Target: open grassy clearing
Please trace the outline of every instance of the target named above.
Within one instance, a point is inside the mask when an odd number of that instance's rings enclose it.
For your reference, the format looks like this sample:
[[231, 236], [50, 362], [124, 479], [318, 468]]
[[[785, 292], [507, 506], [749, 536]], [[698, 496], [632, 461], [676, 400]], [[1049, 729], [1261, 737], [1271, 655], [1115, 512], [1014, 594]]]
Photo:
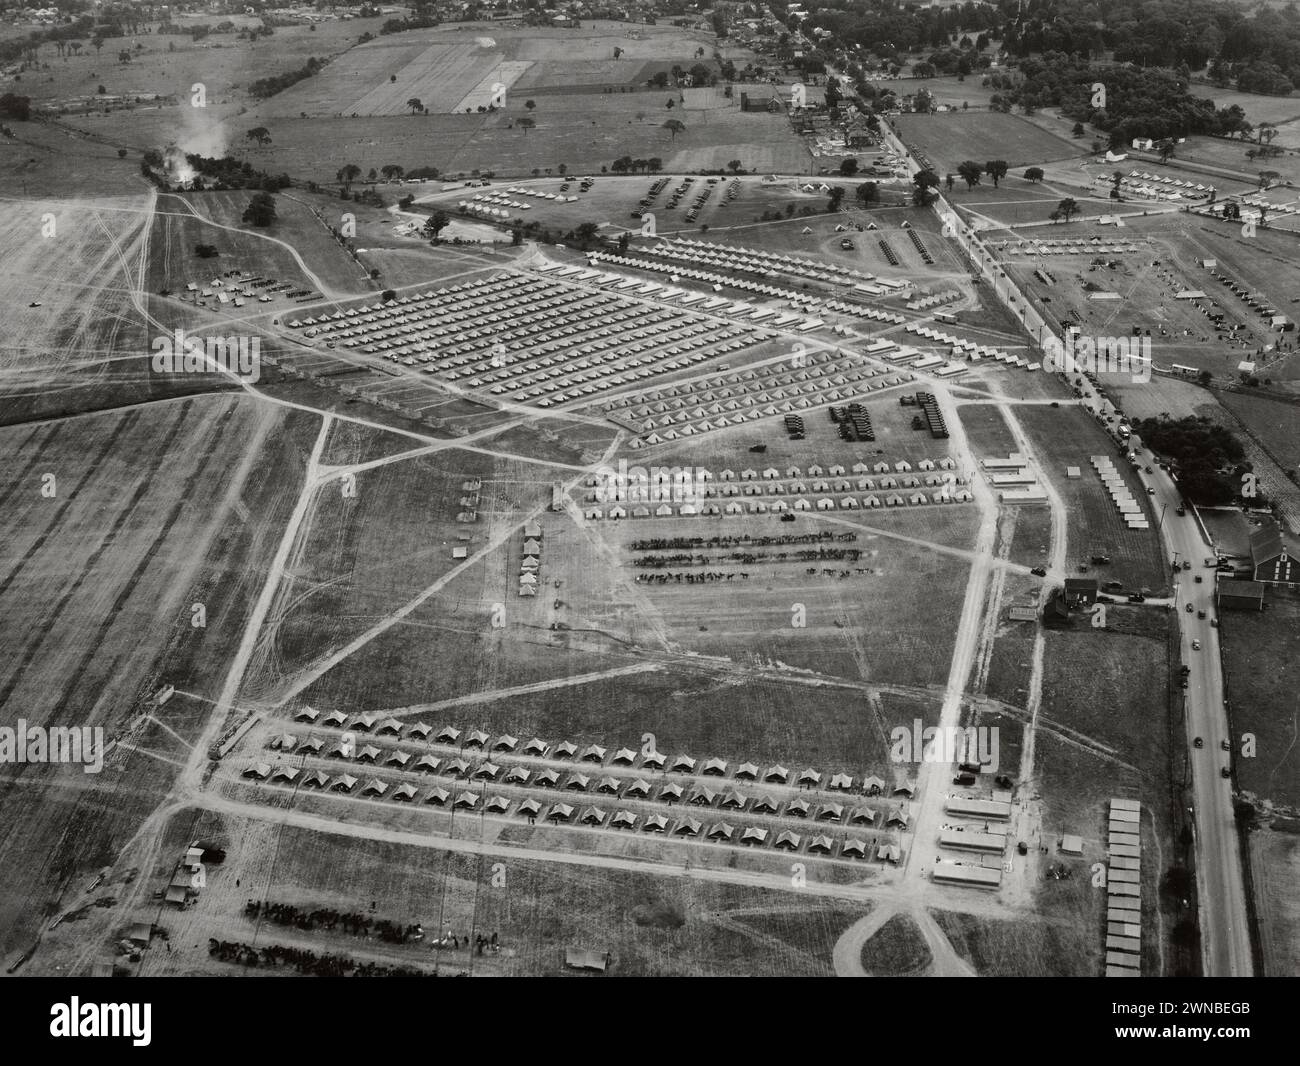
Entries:
[[[149, 975], [192, 973], [237, 975], [248, 971], [208, 959], [207, 938], [291, 944], [432, 970], [506, 976], [561, 976], [566, 946], [611, 953], [612, 974], [630, 976], [785, 974], [828, 975], [834, 942], [862, 908], [778, 892], [619, 871], [508, 860], [500, 868], [488, 860], [361, 839], [203, 816], [192, 827], [189, 811], [173, 823], [182, 825], [176, 841], [193, 832], [218, 837], [229, 850], [226, 862], [215, 871], [195, 908], [165, 916], [173, 950], [150, 949], [140, 972]], [[327, 906], [363, 912], [374, 898], [377, 915], [424, 924], [425, 943], [389, 945], [336, 933], [304, 933], [268, 923], [255, 924], [241, 913], [248, 893], [234, 886], [237, 878], [245, 885], [273, 883], [265, 898], [306, 907]], [[429, 943], [440, 923], [463, 939], [469, 932], [498, 935], [502, 951], [473, 957], [467, 948], [437, 950]], [[166, 870], [151, 871], [162, 884]]]
[[1292, 827], [1286, 831], [1264, 831], [1252, 833], [1248, 839], [1251, 874], [1255, 890], [1255, 905], [1263, 943], [1264, 975], [1280, 977], [1293, 974], [1300, 959], [1296, 949], [1300, 941], [1300, 912], [1295, 901], [1294, 886], [1300, 873], [1300, 837]]
[[981, 112], [972, 114], [899, 115], [893, 120], [904, 142], [928, 156], [939, 173], [954, 172], [960, 162], [971, 158], [982, 164], [994, 153], [1014, 168], [1050, 160], [1085, 155], [1088, 145], [1052, 135], [1019, 116], [999, 113]]
[[1001, 411], [991, 404], [965, 403], [957, 408], [968, 440], [977, 458], [1004, 457], [1016, 450], [1015, 439]]
[[102, 199], [113, 197], [143, 197], [149, 188], [140, 174], [138, 158], [118, 158], [116, 145], [100, 143], [74, 131], [51, 125], [28, 123], [16, 126], [14, 138], [0, 138], [0, 193], [7, 198], [22, 199], [16, 206], [37, 220], [44, 209], [28, 198], [39, 196]]
[[[195, 737], [207, 720], [207, 705], [179, 695], [156, 715], [169, 729], [150, 724], [143, 701], [165, 680], [182, 691], [215, 694], [288, 508], [314, 418], [277, 413], [243, 398], [210, 397], [2, 432], [18, 466], [5, 494], [4, 615], [0, 639], [11, 651], [3, 677], [4, 703], [34, 723], [99, 725], [119, 744], [101, 775], [84, 775], [74, 767], [8, 766], [2, 776], [7, 829], [0, 845], [0, 948], [8, 958], [27, 948], [53, 912], [76, 903], [80, 892], [133, 834], [189, 755], [185, 739]], [[52, 974], [69, 960], [57, 937], [45, 939], [26, 972]], [[113, 915], [97, 910], [84, 923], [69, 925], [67, 950], [81, 951]], [[51, 500], [39, 496], [40, 471], [54, 471], [59, 493]], [[195, 603], [206, 608], [206, 628], [191, 626]]]
[[932, 914], [957, 953], [982, 976], [1052, 977], [1057, 976], [1096, 976], [1102, 935], [1096, 930], [1064, 922], [1050, 923], [1035, 921], [989, 919], [978, 916], [931, 909]]
[[[471, 533], [470, 550], [478, 550], [496, 530], [496, 522], [508, 523], [542, 501], [542, 486], [535, 479], [537, 469], [507, 463], [495, 469], [491, 458], [477, 453], [455, 452], [397, 461], [322, 487], [314, 502], [311, 523], [298, 549], [293, 581], [284, 585], [273, 625], [275, 673], [287, 673], [359, 635], [448, 574], [456, 564], [451, 555], [459, 532]], [[458, 523], [458, 513], [478, 509], [478, 523]], [[481, 489], [467, 491], [461, 486], [468, 481], [482, 481]], [[462, 499], [477, 495], [479, 504], [463, 505]]]
[[1276, 460], [1283, 469], [1293, 471], [1300, 467], [1300, 407], [1261, 398], [1248, 391], [1218, 393], [1219, 402], [1231, 412], [1246, 428], [1249, 432]]
[[[721, 601], [712, 586], [638, 585], [650, 609], [659, 615], [671, 641], [707, 654], [735, 654], [740, 647], [753, 662], [781, 662], [796, 668], [815, 669], [864, 680], [914, 685], [942, 685], [946, 678], [954, 627], [965, 590], [966, 561], [865, 533], [852, 545], [865, 553], [857, 563], [830, 564], [834, 573], [807, 574], [804, 563], [743, 565], [751, 578], [733, 584], [734, 592]], [[696, 520], [655, 523], [653, 535], [691, 535]], [[776, 534], [784, 527], [771, 518], [764, 528]], [[872, 568], [878, 573], [858, 575], [855, 568]], [[721, 561], [727, 552], [705, 552]], [[736, 570], [741, 565], [722, 563], [723, 570]], [[836, 576], [846, 568], [851, 572], [847, 579]]]
[[[1268, 609], [1262, 613], [1232, 610], [1219, 613], [1224, 669], [1234, 749], [1233, 763], [1237, 785], [1242, 791], [1280, 806], [1300, 807], [1300, 776], [1297, 772], [1298, 751], [1296, 741], [1300, 712], [1295, 693], [1300, 690], [1300, 596], [1275, 587], [1267, 593]], [[1242, 757], [1242, 737], [1251, 733], [1256, 739], [1255, 757]]]
[[[154, 220], [153, 253], [148, 286], [156, 292], [167, 286], [186, 299], [185, 285], [191, 281], [206, 289], [212, 280], [231, 270], [250, 271], [254, 276], [291, 284], [296, 289], [315, 290], [315, 282], [304, 273], [286, 244], [296, 249], [320, 281], [342, 295], [361, 295], [374, 289], [361, 268], [343, 251], [305, 202], [284, 193], [276, 197], [277, 222], [263, 230], [246, 227], [240, 219], [253, 193], [247, 192], [213, 192], [180, 196], [161, 196]], [[297, 317], [298, 305], [283, 294], [273, 294], [269, 305], [252, 301], [242, 310], [208, 301], [209, 308], [226, 316]], [[218, 249], [218, 257], [203, 260], [194, 253], [197, 244], [210, 244]], [[328, 219], [332, 225], [340, 225], [338, 217]]]
[[931, 953], [913, 919], [905, 914], [895, 914], [862, 946], [861, 962], [868, 975], [886, 977], [919, 976], [933, 961]]
[[[377, 32], [382, 18], [323, 22], [314, 26], [279, 26], [271, 39], [237, 40], [233, 34], [212, 34], [197, 43], [184, 35], [143, 34], [105, 41], [106, 52], [97, 53], [87, 44], [79, 55], [58, 56], [53, 43], [42, 44], [38, 53], [50, 69], [35, 77], [24, 77], [21, 91], [43, 106], [67, 108], [71, 121], [78, 121], [79, 104], [97, 104], [97, 84], [105, 84], [111, 107], [140, 98], [142, 103], [155, 94], [176, 97], [187, 111], [193, 83], [205, 85], [208, 103], [218, 104], [245, 98], [248, 84], [257, 78], [279, 74], [301, 67], [311, 55], [320, 58], [341, 53], [351, 47], [364, 32]], [[133, 52], [130, 64], [119, 64], [116, 54], [125, 48]], [[172, 112], [178, 128], [186, 121], [179, 105]], [[260, 24], [260, 20], [232, 17], [237, 26]]]
[[[1017, 408], [1017, 417], [1033, 442], [1040, 459], [1042, 475], [1051, 479], [1072, 518], [1066, 534], [1069, 563], [1086, 563], [1092, 553], [1105, 553], [1113, 560], [1105, 569], [1105, 580], [1121, 580], [1127, 588], [1149, 587], [1158, 592], [1168, 584], [1163, 554], [1151, 508], [1144, 503], [1143, 511], [1152, 523], [1149, 530], [1128, 530], [1090, 461], [1092, 455], [1111, 455], [1135, 499], [1146, 501], [1146, 493], [1134, 473], [1093, 419], [1078, 407], [1053, 408], [1029, 405]], [[1080, 478], [1066, 478], [1066, 466], [1080, 467]]]

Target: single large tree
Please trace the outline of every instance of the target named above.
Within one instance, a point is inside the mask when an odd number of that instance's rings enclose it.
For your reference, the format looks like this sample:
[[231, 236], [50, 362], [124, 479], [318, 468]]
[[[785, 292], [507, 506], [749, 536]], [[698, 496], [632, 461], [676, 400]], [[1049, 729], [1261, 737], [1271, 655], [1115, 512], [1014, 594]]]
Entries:
[[1072, 215], [1079, 210], [1079, 204], [1072, 198], [1068, 197], [1060, 201], [1057, 209], [1064, 221], [1069, 222]]
[[684, 132], [686, 128], [684, 123], [677, 119], [669, 119], [662, 124], [662, 128], [668, 129], [671, 135], [671, 139], [675, 140], [675, 136], [680, 132]]
[[980, 179], [983, 169], [978, 163], [970, 160], [967, 160], [960, 163], [957, 168], [958, 175], [964, 180], [968, 187], [968, 190], [980, 183]]
[[256, 141], [260, 146], [264, 146], [270, 143], [272, 139], [268, 129], [263, 126], [258, 126], [247, 131], [245, 140]]
[[424, 106], [418, 97], [412, 97], [406, 102], [406, 106], [410, 109], [412, 116], [418, 112], [424, 112]]
[[350, 190], [351, 185], [355, 180], [361, 176], [362, 172], [361, 168], [355, 164], [348, 163], [337, 172], [336, 177], [344, 186], [345, 190]]
[[526, 135], [527, 131], [536, 126], [536, 121], [530, 117], [525, 116], [516, 120], [516, 125], [524, 129]]
[[380, 168], [380, 172], [387, 180], [391, 181], [395, 178], [400, 179], [404, 173], [404, 167], [394, 164], [387, 164]]
[[936, 196], [940, 183], [939, 176], [931, 169], [922, 169], [915, 174], [912, 179], [914, 187], [912, 199], [915, 206], [922, 207], [928, 206]]
[[275, 199], [268, 193], [260, 191], [253, 196], [243, 214], [242, 219], [245, 223], [259, 227], [268, 227], [276, 221]]
[[985, 172], [989, 174], [993, 181], [994, 187], [997, 188], [1000, 180], [1007, 175], [1008, 165], [1005, 160], [994, 160], [985, 163]]
[[431, 240], [437, 239], [439, 233], [449, 224], [450, 220], [449, 216], [443, 211], [436, 211], [427, 219], [423, 227], [424, 234]]

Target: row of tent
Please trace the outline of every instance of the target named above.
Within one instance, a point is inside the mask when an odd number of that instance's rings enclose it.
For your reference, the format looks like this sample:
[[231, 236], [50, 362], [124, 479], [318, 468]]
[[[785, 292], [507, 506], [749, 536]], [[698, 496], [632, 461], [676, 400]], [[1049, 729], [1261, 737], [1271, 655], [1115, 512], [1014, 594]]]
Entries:
[[776, 397], [776, 391], [785, 389], [798, 393], [805, 385], [814, 384], [831, 375], [863, 370], [862, 360], [843, 350], [819, 349], [802, 352], [797, 362], [777, 361], [713, 375], [674, 385], [651, 387], [648, 391], [624, 394], [605, 406], [605, 412], [624, 411], [627, 417], [638, 419], [695, 406], [765, 394], [768, 401]]
[[[306, 705], [293, 714], [294, 720], [305, 724], [341, 729], [347, 734], [364, 733], [503, 755], [520, 754], [538, 759], [575, 761], [626, 768], [639, 766], [652, 770], [726, 778], [731, 771], [731, 763], [717, 756], [703, 760], [684, 754], [670, 758], [659, 751], [640, 751], [624, 746], [611, 753], [607, 747], [592, 743], [580, 749], [573, 741], [548, 742], [536, 736], [521, 744], [517, 737], [504, 733], [496, 737], [477, 729], [466, 733], [451, 724], [436, 730], [426, 723], [406, 723], [394, 717], [372, 712], [348, 715], [338, 710], [323, 713]], [[779, 763], [763, 768], [747, 760], [737, 765], [733, 773], [736, 780], [754, 781], [848, 792], [854, 789], [854, 776], [840, 771], [826, 775], [810, 766], [796, 774]], [[269, 746], [276, 751], [321, 754], [324, 742], [317, 736], [303, 741], [288, 732], [274, 736]], [[861, 791], [870, 796], [884, 793], [887, 783], [871, 774], [858, 783]], [[892, 790], [894, 795], [911, 795], [914, 789], [909, 781], [899, 781]]]
[[409, 365], [426, 364], [426, 370], [498, 394], [544, 406], [588, 396], [660, 373], [671, 373], [767, 339], [767, 335], [728, 326], [712, 318], [571, 286], [553, 280], [516, 275], [501, 275], [419, 295], [384, 306], [339, 311], [330, 316], [289, 323], [313, 336]]
[[[801, 794], [784, 801], [767, 794], [751, 797], [734, 788], [725, 790], [701, 783], [688, 789], [679, 782], [668, 780], [657, 785], [641, 777], [630, 781], [609, 774], [599, 778], [574, 770], [562, 775], [552, 768], [533, 769], [517, 764], [507, 769], [487, 761], [473, 767], [464, 759], [441, 760], [429, 754], [413, 760], [409, 753], [393, 751], [387, 759], [378, 760], [364, 749], [353, 759], [405, 771], [524, 787], [552, 789], [563, 792], [595, 792], [616, 797], [669, 804], [684, 803], [691, 806], [723, 809], [846, 824], [876, 826], [880, 812], [868, 807], [847, 808], [833, 799], [816, 804]], [[303, 767], [255, 760], [244, 769], [242, 776], [259, 780], [296, 782]], [[909, 818], [900, 807], [885, 814], [884, 825], [906, 827]], [[389, 785], [376, 777], [377, 794], [386, 795]], [[410, 798], [417, 790], [409, 783], [402, 783], [403, 794]], [[338, 744], [324, 755], [345, 758]], [[312, 772], [329, 777], [323, 769]]]
[[[771, 842], [773, 847], [798, 852], [806, 840], [808, 853], [830, 855], [836, 853], [837, 839], [826, 833], [801, 834], [792, 830], [776, 830], [760, 826], [737, 827], [721, 819], [706, 828], [702, 820], [686, 815], [672, 821], [658, 813], [643, 815], [621, 808], [611, 813], [593, 804], [579, 810], [575, 805], [559, 802], [544, 807], [539, 801], [529, 798], [517, 801], [502, 795], [488, 796], [465, 789], [454, 795], [446, 789], [434, 788], [426, 794], [423, 803], [465, 811], [499, 815], [509, 814], [513, 805], [516, 816], [562, 824], [570, 823], [664, 834], [761, 847]], [[420, 791], [406, 782], [391, 788], [376, 777], [359, 786], [359, 778], [345, 774], [333, 780], [321, 770], [304, 776], [299, 787], [414, 803]], [[258, 764], [244, 772], [247, 777], [262, 778], [261, 770], [268, 769], [265, 779], [293, 784], [302, 771], [285, 767], [274, 770]], [[839, 842], [838, 853], [844, 857], [869, 858], [873, 846], [863, 839], [851, 837]], [[902, 850], [892, 843], [877, 847], [875, 856], [882, 861], [898, 863]]]
[[[708, 284], [718, 293], [725, 287], [740, 289], [762, 296], [785, 300], [795, 305], [818, 306], [821, 301], [816, 295], [777, 287], [773, 285], [731, 277], [704, 270], [602, 252], [589, 252], [587, 261], [594, 266], [599, 263], [659, 273], [669, 274], [671, 283], [677, 284], [682, 278]], [[796, 326], [799, 316], [742, 302], [738, 302], [726, 310], [733, 314], [746, 316], [760, 323], [772, 318], [775, 324], [783, 328], [790, 326], [806, 332], [824, 325], [820, 320], [810, 319]], [[651, 284], [616, 275], [621, 278], [615, 285], [619, 288], [630, 288]], [[706, 294], [698, 293], [701, 298], [707, 298]]]
[[872, 280], [891, 291], [902, 291], [912, 284], [905, 280], [882, 279], [836, 263], [762, 250], [732, 246], [680, 237], [662, 239], [660, 244], [647, 248], [651, 254], [767, 275], [783, 273], [808, 279], [840, 284]]
[[[681, 516], [737, 516], [748, 514], [823, 511], [831, 511], [837, 508], [836, 499], [818, 498], [814, 504], [801, 497], [790, 501], [778, 500], [771, 501], [751, 500], [746, 505], [733, 500], [724, 505], [683, 503], [676, 507], [668, 503], [661, 503], [653, 508], [643, 505], [627, 508], [617, 504], [604, 511], [599, 507], [585, 506], [583, 516], [589, 520]], [[839, 497], [838, 509], [848, 510], [946, 503], [965, 503], [974, 501], [970, 490], [962, 489], [955, 491], [939, 491], [928, 496], [924, 493], [914, 492], [904, 495], [893, 493], [880, 497], [872, 494], [861, 499], [851, 496]]]
[[1037, 255], [1049, 254], [1120, 253], [1139, 252], [1145, 250], [1145, 244], [1129, 241], [1102, 240], [1099, 236], [1086, 239], [1053, 239], [1011, 242], [1004, 241], [991, 245], [1007, 253]]

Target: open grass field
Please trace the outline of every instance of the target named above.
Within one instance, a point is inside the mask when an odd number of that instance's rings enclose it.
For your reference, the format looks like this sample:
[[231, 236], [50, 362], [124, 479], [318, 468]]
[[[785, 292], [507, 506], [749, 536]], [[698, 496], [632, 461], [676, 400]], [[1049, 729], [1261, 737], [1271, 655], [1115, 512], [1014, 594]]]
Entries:
[[[207, 938], [296, 945], [445, 974], [472, 972], [476, 976], [561, 976], [566, 946], [610, 953], [613, 976], [831, 975], [831, 950], [841, 931], [862, 914], [863, 907], [774, 891], [649, 875], [627, 870], [563, 866], [511, 859], [500, 870], [484, 859], [290, 827], [279, 828], [246, 819], [184, 813], [176, 822], [178, 844], [194, 832], [222, 841], [229, 854], [194, 908], [165, 917], [173, 951], [154, 943], [138, 972], [155, 976], [194, 973], [234, 976], [248, 971], [208, 958]], [[274, 883], [266, 898], [301, 906], [362, 910], [375, 898], [377, 916], [424, 924], [425, 943], [393, 945], [336, 932], [303, 934], [289, 927], [251, 921], [242, 914], [247, 892], [235, 887], [236, 878], [244, 884]], [[498, 936], [502, 950], [474, 956], [462, 943], [469, 932]], [[461, 949], [436, 950], [430, 943], [440, 924], [462, 939]], [[163, 884], [167, 871], [160, 866], [149, 874]]]
[[1296, 471], [1300, 466], [1300, 407], [1262, 398], [1249, 391], [1219, 393], [1219, 402], [1235, 416], [1256, 440], [1277, 462], [1283, 470]]
[[[292, 676], [296, 669], [345, 644], [443, 579], [453, 568], [452, 549], [459, 531], [470, 532], [475, 551], [497, 531], [496, 522], [507, 522], [541, 503], [550, 486], [536, 466], [504, 463], [496, 470], [490, 456], [455, 451], [393, 462], [356, 475], [353, 480], [323, 487], [315, 502], [309, 527], [299, 547], [293, 581], [283, 585], [281, 604], [275, 619], [274, 673]], [[457, 523], [457, 514], [468, 509], [459, 502], [467, 495], [463, 482], [481, 480], [478, 523]], [[491, 603], [482, 605], [485, 625]]]
[[[296, 289], [312, 290], [343, 298], [375, 291], [364, 272], [336, 242], [314, 210], [332, 209], [327, 222], [338, 227], [342, 211], [321, 197], [313, 204], [296, 192], [276, 196], [277, 221], [263, 230], [243, 225], [241, 217], [252, 195], [247, 192], [215, 192], [161, 196], [155, 219], [149, 286], [155, 293], [166, 286], [186, 298], [185, 285], [192, 281], [207, 289], [211, 280], [231, 270], [250, 271], [254, 276], [291, 284]], [[297, 317], [299, 306], [282, 294], [272, 294], [271, 304], [250, 301], [244, 309], [220, 308], [210, 300], [210, 307], [226, 318], [249, 317], [261, 322], [271, 317]], [[211, 244], [219, 250], [216, 259], [201, 259], [194, 253], [197, 244]], [[362, 208], [357, 219], [359, 233], [369, 212]]]
[[1292, 889], [1300, 872], [1300, 834], [1295, 833], [1293, 821], [1286, 831], [1254, 831], [1248, 839], [1250, 870], [1255, 889], [1254, 897], [1263, 946], [1264, 974], [1268, 976], [1284, 976], [1293, 972], [1300, 961], [1297, 945], [1300, 941], [1300, 917]]
[[[1246, 611], [1224, 611], [1219, 615], [1225, 675], [1235, 753], [1233, 762], [1237, 786], [1244, 792], [1279, 806], [1300, 807], [1300, 776], [1297, 772], [1296, 732], [1300, 714], [1295, 695], [1300, 673], [1300, 596], [1281, 589], [1271, 589], [1267, 595], [1268, 609], [1261, 613]], [[1248, 733], [1256, 737], [1256, 755], [1242, 758], [1241, 738]]]
[[977, 458], [1004, 457], [1016, 450], [1016, 441], [1001, 411], [991, 404], [973, 403], [959, 404], [958, 411], [968, 440]]
[[[1040, 457], [1043, 476], [1049, 478], [1063, 499], [1072, 520], [1067, 530], [1067, 559], [1071, 565], [1086, 561], [1092, 553], [1109, 554], [1113, 563], [1106, 568], [1105, 579], [1122, 581], [1127, 588], [1149, 587], [1158, 592], [1167, 584], [1163, 554], [1149, 505], [1142, 508], [1152, 522], [1149, 530], [1128, 530], [1090, 462], [1090, 455], [1105, 454], [1117, 458], [1117, 464], [1135, 498], [1145, 501], [1146, 493], [1129, 467], [1116, 455], [1116, 450], [1091, 417], [1078, 407], [1022, 406], [1016, 412]], [[1066, 466], [1080, 466], [1081, 478], [1074, 479], [1065, 477]]]
[[[465, 24], [382, 37], [355, 47], [319, 75], [289, 88], [258, 111], [264, 117], [297, 115], [304, 111], [310, 116], [346, 115], [360, 117], [408, 113], [407, 100], [419, 99], [430, 112], [459, 113], [490, 103], [492, 84], [505, 84], [508, 94], [534, 92], [556, 94], [618, 88], [646, 92], [645, 83], [656, 70], [678, 65], [689, 68], [703, 43], [701, 36], [670, 27], [644, 27], [637, 37], [628, 36], [625, 24], [590, 22], [581, 29], [552, 29], [499, 23]], [[615, 47], [625, 53], [615, 60]]]
[[1096, 976], [1102, 937], [1097, 930], [1070, 923], [1052, 924], [990, 918], [931, 909], [932, 914], [958, 954], [982, 976]]
[[[1258, 145], [1252, 140], [1244, 141], [1202, 136], [1188, 137], [1185, 143], [1179, 146], [1175, 160], [1188, 163], [1186, 176], [1200, 174], [1190, 180], [1218, 183], [1215, 178], [1248, 182], [1253, 186], [1254, 180], [1262, 169], [1276, 171], [1284, 181], [1294, 182], [1300, 175], [1300, 158], [1296, 154], [1297, 141], [1294, 124], [1280, 125], [1274, 144], [1284, 149], [1283, 154], [1263, 160], [1251, 159], [1245, 153]], [[1290, 114], [1295, 116], [1300, 100], [1292, 99]], [[1153, 170], [1148, 163], [1139, 163], [1138, 169]]]
[[[303, 433], [312, 419], [257, 407], [244, 399], [224, 396], [172, 401], [134, 410], [0, 430], [18, 467], [5, 491], [3, 585], [6, 608], [0, 630], [5, 666], [0, 684], [4, 704], [34, 723], [101, 726], [115, 746], [100, 776], [71, 767], [7, 766], [0, 778], [9, 829], [0, 845], [3, 912], [0, 916], [0, 948], [8, 959], [31, 945], [45, 918], [71, 904], [100, 867], [111, 861], [166, 790], [208, 714], [202, 704], [179, 696], [156, 714], [167, 726], [155, 726], [143, 701], [166, 680], [184, 691], [215, 691], [265, 566], [267, 543], [287, 512], [285, 487], [300, 475]], [[52, 973], [59, 958], [36, 953], [28, 972]], [[56, 496], [40, 496], [42, 471], [55, 473]], [[190, 625], [196, 602], [207, 609], [205, 628]], [[245, 505], [261, 517], [256, 524], [240, 517]]]
[[1189, 87], [1189, 93], [1194, 96], [1212, 100], [1217, 108], [1225, 108], [1235, 105], [1241, 107], [1251, 124], [1270, 123], [1279, 124], [1300, 117], [1300, 97], [1293, 94], [1285, 96], [1254, 94], [1193, 82]]
[[520, 106], [492, 114], [446, 114], [381, 116], [367, 119], [286, 117], [264, 121], [275, 142], [258, 161], [277, 170], [284, 169], [302, 179], [333, 183], [340, 167], [353, 162], [365, 172], [393, 162], [409, 169], [434, 165], [447, 175], [467, 175], [476, 170], [489, 170], [500, 177], [522, 177], [563, 164], [573, 173], [597, 173], [622, 155], [663, 158], [665, 172], [724, 166], [739, 157], [748, 169], [771, 173], [806, 173], [809, 157], [782, 115], [742, 114], [738, 110], [689, 112], [681, 119], [687, 128], [674, 139], [661, 123], [680, 114], [665, 109], [666, 94], [660, 93], [650, 103], [629, 95], [548, 97], [530, 114], [537, 126], [528, 130], [513, 121], [529, 113]]
[[903, 913], [892, 916], [863, 946], [861, 959], [863, 967], [870, 976], [893, 977], [916, 976], [932, 963], [933, 958], [920, 931], [911, 917]]
[[[76, 112], [84, 101], [97, 105], [97, 85], [105, 84], [110, 107], [157, 95], [177, 97], [188, 111], [191, 88], [197, 82], [205, 86], [208, 105], [218, 105], [244, 98], [249, 83], [257, 78], [280, 74], [301, 67], [309, 57], [335, 56], [352, 47], [363, 32], [377, 32], [382, 18], [321, 23], [310, 29], [306, 26], [279, 26], [271, 39], [237, 40], [233, 34], [211, 34], [197, 43], [183, 35], [142, 34], [105, 41], [104, 52], [97, 53], [88, 45], [77, 55], [59, 56], [52, 42], [41, 45], [38, 54], [43, 66], [41, 72], [24, 76], [20, 88], [36, 104]], [[125, 65], [118, 60], [119, 51], [130, 50], [133, 59]], [[171, 111], [179, 125], [186, 119], [178, 106]], [[261, 20], [240, 18], [235, 25], [259, 24]]]
[[930, 115], [901, 114], [894, 120], [904, 143], [913, 146], [931, 160], [938, 173], [956, 172], [957, 165], [968, 158], [983, 163], [992, 157], [1004, 159], [1012, 169], [1045, 161], [1084, 155], [1089, 145], [1056, 136], [1015, 115], [982, 112], [974, 113], [954, 113]]

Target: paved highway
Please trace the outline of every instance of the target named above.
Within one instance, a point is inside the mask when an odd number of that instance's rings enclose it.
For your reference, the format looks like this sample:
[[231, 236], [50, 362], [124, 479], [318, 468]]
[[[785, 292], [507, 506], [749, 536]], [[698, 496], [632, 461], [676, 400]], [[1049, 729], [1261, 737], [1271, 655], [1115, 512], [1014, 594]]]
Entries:
[[[1197, 853], [1197, 870], [1204, 971], [1207, 976], [1252, 976], [1253, 966], [1237, 830], [1233, 815], [1231, 779], [1223, 777], [1222, 768], [1229, 767], [1234, 753], [1222, 749], [1222, 743], [1230, 740], [1219, 654], [1219, 631], [1216, 625], [1214, 558], [1193, 515], [1178, 516], [1182, 498], [1171, 479], [1145, 450], [1139, 457], [1139, 479], [1154, 492], [1151, 498], [1171, 564], [1175, 557], [1181, 569], [1174, 578], [1174, 605], [1180, 632], [1181, 659], [1190, 669], [1184, 696], [1191, 771]], [[1194, 738], [1202, 737], [1203, 747], [1195, 748]]]

